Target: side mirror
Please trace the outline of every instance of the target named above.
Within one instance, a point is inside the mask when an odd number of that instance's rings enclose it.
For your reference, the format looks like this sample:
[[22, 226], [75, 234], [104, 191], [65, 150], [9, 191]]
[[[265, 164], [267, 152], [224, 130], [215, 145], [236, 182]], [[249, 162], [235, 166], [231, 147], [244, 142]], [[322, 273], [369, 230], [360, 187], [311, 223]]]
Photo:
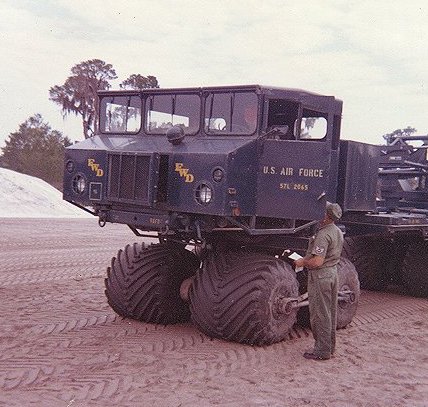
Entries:
[[278, 125], [280, 126], [275, 126], [271, 127], [263, 137], [263, 138], [268, 139], [280, 140], [285, 138], [289, 129], [289, 125]]

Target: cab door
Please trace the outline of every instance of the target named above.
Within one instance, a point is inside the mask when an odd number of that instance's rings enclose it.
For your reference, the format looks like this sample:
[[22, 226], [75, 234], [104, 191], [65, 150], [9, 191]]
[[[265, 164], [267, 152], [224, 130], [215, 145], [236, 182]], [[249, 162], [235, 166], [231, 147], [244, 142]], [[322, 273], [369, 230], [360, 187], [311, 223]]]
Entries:
[[333, 126], [328, 125], [330, 118], [333, 122], [333, 116], [329, 117], [328, 113], [319, 112], [309, 109], [301, 108], [297, 119], [293, 123], [293, 118], [288, 118], [288, 123], [284, 124], [284, 131], [280, 125], [277, 136], [273, 130], [273, 137], [269, 137], [269, 130], [260, 155], [257, 189], [257, 216], [292, 219], [315, 220], [324, 218], [326, 199], [334, 200], [337, 180], [337, 143], [333, 143]]

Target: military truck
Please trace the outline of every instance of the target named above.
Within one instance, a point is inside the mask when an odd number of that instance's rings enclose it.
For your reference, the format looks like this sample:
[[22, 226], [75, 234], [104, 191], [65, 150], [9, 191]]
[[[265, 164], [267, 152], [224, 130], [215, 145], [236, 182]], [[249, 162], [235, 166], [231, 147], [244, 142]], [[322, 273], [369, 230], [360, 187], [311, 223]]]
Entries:
[[101, 227], [108, 222], [128, 225], [137, 237], [157, 239], [150, 245], [141, 242], [128, 245], [112, 259], [105, 282], [107, 299], [113, 310], [121, 316], [151, 323], [168, 324], [191, 320], [204, 333], [211, 337], [258, 345], [272, 344], [285, 338], [297, 320], [307, 324], [305, 270], [297, 273], [289, 256], [302, 255], [324, 214], [327, 201], [339, 202], [344, 214], [341, 223], [346, 239], [343, 256], [339, 264], [338, 328], [346, 327], [355, 315], [360, 293], [360, 280], [363, 288], [379, 289], [394, 279], [400, 280], [418, 295], [427, 295], [428, 226], [427, 137], [419, 137], [416, 147], [413, 140], [398, 137], [383, 147], [340, 139], [342, 100], [297, 89], [250, 85], [219, 87], [100, 91], [98, 131], [95, 136], [66, 149], [64, 177], [64, 199], [97, 217]]

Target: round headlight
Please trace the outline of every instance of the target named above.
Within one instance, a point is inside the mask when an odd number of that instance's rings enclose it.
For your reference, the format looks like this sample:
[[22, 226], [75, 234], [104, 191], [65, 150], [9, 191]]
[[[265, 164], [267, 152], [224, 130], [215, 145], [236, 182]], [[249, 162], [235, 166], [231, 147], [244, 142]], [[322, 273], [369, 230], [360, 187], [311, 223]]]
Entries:
[[78, 194], [82, 194], [85, 191], [86, 187], [86, 180], [84, 176], [80, 174], [78, 174], [72, 178], [72, 188], [74, 192]]
[[209, 204], [212, 200], [213, 196], [213, 192], [211, 187], [206, 184], [202, 184], [197, 187], [196, 192], [196, 198], [197, 202], [198, 202], [205, 205]]
[[222, 169], [220, 168], [216, 168], [213, 172], [213, 180], [216, 182], [221, 182], [224, 176], [224, 173]]

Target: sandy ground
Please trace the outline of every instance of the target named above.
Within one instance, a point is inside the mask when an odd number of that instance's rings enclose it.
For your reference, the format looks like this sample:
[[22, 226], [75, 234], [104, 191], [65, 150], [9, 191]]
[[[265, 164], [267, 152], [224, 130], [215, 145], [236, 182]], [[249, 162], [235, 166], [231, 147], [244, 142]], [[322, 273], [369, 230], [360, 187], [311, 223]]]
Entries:
[[136, 239], [126, 226], [109, 225], [100, 230], [95, 220], [26, 220], [0, 219], [0, 325], [0, 406], [297, 406], [428, 406], [428, 300], [398, 294], [363, 292], [357, 316], [348, 328], [338, 331], [338, 347], [336, 357], [328, 361], [308, 361], [301, 356], [313, 343], [310, 332], [299, 328], [290, 333], [290, 338], [272, 346], [259, 348], [210, 339], [199, 332], [190, 324], [159, 326], [121, 319], [110, 309], [105, 300], [103, 283], [106, 267], [117, 250]]

